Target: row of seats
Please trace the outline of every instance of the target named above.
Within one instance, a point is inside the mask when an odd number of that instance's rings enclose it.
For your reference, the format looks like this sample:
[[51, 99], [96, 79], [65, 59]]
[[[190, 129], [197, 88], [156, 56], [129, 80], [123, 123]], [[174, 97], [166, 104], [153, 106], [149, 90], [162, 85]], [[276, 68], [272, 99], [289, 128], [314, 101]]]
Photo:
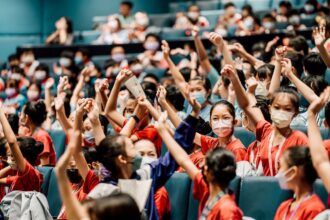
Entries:
[[[276, 179], [272, 177], [247, 177], [243, 178], [237, 177], [230, 183], [230, 188], [235, 194], [235, 198], [237, 203], [244, 213], [245, 216], [253, 217], [258, 220], [272, 220], [278, 206], [284, 201], [292, 196], [292, 192], [281, 190]], [[170, 201], [176, 201], [171, 203], [171, 219], [176, 220], [197, 219], [198, 213], [198, 207], [199, 203], [192, 197], [193, 185], [189, 177], [184, 173], [175, 173], [166, 184], [165, 186], [169, 194]], [[59, 214], [62, 204], [58, 188], [56, 176], [54, 169], [50, 167], [39, 167], [37, 168], [44, 176], [44, 182], [42, 186], [42, 193], [44, 193], [48, 201], [51, 215], [55, 218]], [[319, 196], [325, 205], [327, 206], [327, 201], [328, 195], [322, 183], [319, 179], [314, 185], [314, 190]]]

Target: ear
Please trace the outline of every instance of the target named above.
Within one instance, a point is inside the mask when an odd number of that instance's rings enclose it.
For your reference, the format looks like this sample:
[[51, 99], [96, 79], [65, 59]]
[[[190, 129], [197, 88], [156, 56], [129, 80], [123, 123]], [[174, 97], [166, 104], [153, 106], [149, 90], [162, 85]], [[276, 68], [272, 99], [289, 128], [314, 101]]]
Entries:
[[91, 164], [91, 168], [94, 169], [99, 169], [99, 166], [97, 162], [92, 162]]
[[120, 163], [127, 164], [127, 160], [125, 159], [123, 155], [119, 155], [117, 158]]
[[286, 175], [287, 179], [287, 181], [291, 181], [293, 179], [297, 176], [299, 172], [299, 168], [297, 166], [293, 166], [290, 171], [290, 173], [289, 171]]
[[323, 123], [326, 128], [329, 128], [329, 126], [326, 120], [324, 118]]

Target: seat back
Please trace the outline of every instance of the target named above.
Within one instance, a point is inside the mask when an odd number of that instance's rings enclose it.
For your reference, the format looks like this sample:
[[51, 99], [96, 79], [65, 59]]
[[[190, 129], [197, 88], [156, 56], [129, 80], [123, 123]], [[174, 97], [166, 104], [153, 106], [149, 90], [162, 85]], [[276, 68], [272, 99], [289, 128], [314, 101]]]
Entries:
[[36, 166], [38, 167], [34, 167], [43, 175], [43, 182], [41, 187], [41, 191], [47, 198], [49, 186], [51, 174], [53, 169], [53, 167], [42, 167]]
[[247, 149], [248, 147], [252, 142], [256, 140], [256, 139], [255, 135], [251, 132], [248, 131], [241, 127], [237, 127], [234, 132], [234, 136], [240, 140]]
[[285, 191], [281, 190], [278, 183], [276, 179], [272, 177], [247, 177], [242, 179], [240, 192], [239, 199], [239, 207], [243, 210], [244, 216], [248, 216], [256, 219], [269, 220], [273, 219], [277, 209], [280, 204], [284, 201], [293, 196], [290, 191]]
[[49, 204], [50, 210], [50, 212], [53, 217], [57, 217], [60, 211], [62, 204], [62, 203], [58, 187], [58, 185], [55, 171], [54, 170], [51, 172], [48, 189], [47, 198]]
[[58, 160], [63, 153], [64, 153], [66, 144], [66, 135], [63, 131], [59, 130], [53, 130], [49, 131], [49, 133], [50, 137], [51, 136], [54, 146], [56, 154], [56, 160]]
[[189, 218], [187, 218], [188, 206], [188, 200], [190, 192], [191, 181], [187, 174], [185, 173], [176, 173], [166, 182], [165, 186], [168, 192], [171, 204], [171, 220], [185, 220]]
[[328, 193], [324, 186], [323, 182], [319, 179], [314, 183], [314, 191], [319, 197], [322, 201], [325, 206], [328, 207]]

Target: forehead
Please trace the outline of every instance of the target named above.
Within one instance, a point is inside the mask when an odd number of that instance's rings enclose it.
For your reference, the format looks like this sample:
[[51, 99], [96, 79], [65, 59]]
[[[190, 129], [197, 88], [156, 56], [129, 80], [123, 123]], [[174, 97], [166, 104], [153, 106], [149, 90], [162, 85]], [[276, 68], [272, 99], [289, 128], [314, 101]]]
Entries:
[[274, 100], [272, 104], [273, 105], [287, 106], [294, 107], [293, 102], [292, 103], [293, 96], [292, 94], [284, 93], [278, 93], [274, 98]]
[[91, 123], [89, 119], [87, 118], [86, 118], [83, 123], [84, 126], [91, 126]]
[[120, 47], [114, 47], [111, 51], [112, 54], [117, 53], [124, 53], [124, 51], [125, 53], [124, 48]]
[[131, 99], [131, 98], [127, 100], [126, 108], [135, 108], [136, 104], [137, 104], [135, 99]]
[[140, 152], [156, 152], [156, 150], [155, 146], [151, 141], [145, 140], [141, 140], [137, 142], [136, 142], [134, 146], [135, 146], [136, 150]]
[[202, 80], [191, 80], [189, 83], [191, 87], [204, 87], [203, 82]]
[[222, 115], [231, 115], [229, 111], [227, 106], [222, 104], [219, 104], [215, 106], [212, 112], [212, 116], [215, 115], [221, 116]]

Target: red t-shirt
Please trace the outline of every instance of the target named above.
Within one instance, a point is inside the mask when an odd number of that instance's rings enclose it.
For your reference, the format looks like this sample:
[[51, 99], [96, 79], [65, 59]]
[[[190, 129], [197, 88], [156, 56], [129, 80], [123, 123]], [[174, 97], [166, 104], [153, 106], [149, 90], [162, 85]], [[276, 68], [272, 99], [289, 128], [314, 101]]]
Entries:
[[165, 187], [162, 187], [158, 189], [154, 195], [154, 199], [155, 203], [158, 213], [159, 219], [162, 220], [164, 216], [169, 214], [170, 212], [170, 202], [168, 193]]
[[24, 172], [17, 171], [17, 173], [15, 176], [11, 176], [6, 178], [6, 184], [11, 185], [10, 189], [13, 191], [17, 190], [22, 191], [36, 191], [40, 192], [42, 183], [43, 183], [43, 175], [38, 172], [35, 168], [26, 161], [25, 170]]
[[324, 139], [323, 144], [326, 149], [328, 153], [329, 159], [330, 157], [330, 140], [325, 140]]
[[[256, 138], [260, 143], [260, 156], [265, 176], [271, 176], [270, 166], [269, 159], [269, 141], [272, 134], [274, 130], [273, 126], [267, 121], [258, 121], [256, 128]], [[293, 131], [288, 138], [283, 143], [281, 151], [277, 154], [280, 146], [273, 146], [271, 149], [271, 159], [272, 165], [271, 163], [273, 175], [274, 177], [277, 173], [275, 163], [277, 157], [276, 165], [279, 169], [279, 160], [283, 152], [287, 149], [291, 147], [302, 145], [308, 145], [308, 140], [307, 136], [303, 133], [299, 131]]]
[[[189, 155], [190, 160], [192, 161], [195, 166], [199, 169], [201, 169], [201, 165], [204, 160], [205, 155], [203, 153], [201, 150], [202, 149], [199, 149], [195, 151]], [[185, 170], [181, 167], [179, 167], [177, 171], [178, 172], [185, 172]]]
[[260, 155], [260, 145], [258, 141], [253, 141], [249, 146], [247, 150], [247, 154], [246, 155], [245, 160], [248, 161], [253, 164], [257, 167], [259, 167], [259, 164], [261, 160]]
[[[226, 146], [226, 149], [229, 150], [235, 155], [237, 163], [239, 161], [240, 161], [244, 160], [246, 156], [246, 150], [244, 146], [241, 142], [240, 140], [235, 138], [235, 139]], [[205, 135], [201, 135], [201, 145], [203, 154], [206, 154], [209, 149], [214, 149], [212, 148], [218, 147], [219, 143], [217, 138], [210, 137]]]
[[34, 133], [33, 138], [37, 141], [41, 142], [44, 144], [44, 148], [43, 151], [38, 157], [36, 161], [36, 165], [39, 165], [40, 163], [40, 157], [44, 155], [45, 154], [49, 154], [49, 165], [54, 166], [56, 165], [56, 155], [52, 139], [51, 138], [47, 131], [46, 131], [42, 128], [40, 128]]
[[[239, 207], [237, 206], [235, 202], [234, 195], [226, 195], [222, 197], [218, 201], [211, 209], [206, 219], [209, 220], [215, 220], [213, 219], [222, 220], [226, 219], [235, 220], [240, 220], [243, 218], [243, 214]], [[207, 184], [206, 184], [201, 173], [200, 173], [195, 177], [194, 181], [194, 185], [193, 194], [194, 198], [198, 200], [200, 202], [199, 207], [199, 214], [198, 216], [200, 217], [209, 197], [209, 192]]]
[[[294, 207], [292, 210], [288, 210], [293, 200], [294, 199], [290, 199], [282, 203], [277, 210], [274, 220], [292, 220], [310, 220], [314, 219], [314, 217], [326, 209], [324, 205], [317, 195], [314, 194], [305, 200], [303, 200], [299, 207], [297, 211], [295, 213]], [[292, 217], [291, 219], [291, 215], [293, 215]]]
[[[81, 187], [80, 184], [72, 184], [71, 187], [73, 191], [74, 191], [76, 196], [79, 201], [84, 201], [87, 197], [88, 193], [93, 190], [95, 186], [99, 184], [99, 179], [97, 175], [91, 170], [90, 169], [86, 177], [85, 181]], [[58, 219], [66, 219], [66, 211], [64, 206], [62, 206], [61, 210], [58, 216]]]

